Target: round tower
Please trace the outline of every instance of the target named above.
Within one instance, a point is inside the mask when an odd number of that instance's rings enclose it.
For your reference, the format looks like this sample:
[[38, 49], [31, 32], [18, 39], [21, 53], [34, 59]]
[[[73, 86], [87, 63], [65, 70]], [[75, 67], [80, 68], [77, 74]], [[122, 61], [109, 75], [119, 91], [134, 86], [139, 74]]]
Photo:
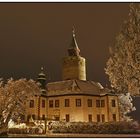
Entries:
[[86, 80], [86, 63], [85, 58], [81, 57], [80, 54], [80, 50], [77, 44], [75, 36], [75, 32], [73, 28], [72, 35], [72, 40], [70, 45], [68, 49], [68, 56], [63, 58], [63, 64], [62, 79], [65, 80], [71, 80], [75, 79], [80, 80]]
[[43, 67], [41, 67], [41, 71], [38, 75], [37, 81], [40, 83], [40, 88], [46, 90], [46, 75], [45, 75]]

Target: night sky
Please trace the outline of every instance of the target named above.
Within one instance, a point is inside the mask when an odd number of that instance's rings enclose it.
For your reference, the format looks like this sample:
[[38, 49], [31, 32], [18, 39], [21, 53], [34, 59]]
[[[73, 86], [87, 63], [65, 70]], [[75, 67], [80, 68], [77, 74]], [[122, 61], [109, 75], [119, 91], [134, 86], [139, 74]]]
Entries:
[[[12, 77], [15, 79], [21, 78], [23, 77], [36, 79], [37, 75], [40, 71], [40, 67], [43, 66], [47, 75], [48, 82], [62, 80], [62, 58], [67, 55], [67, 49], [70, 45], [72, 34], [72, 27], [75, 26], [76, 37], [78, 45], [81, 51], [81, 56], [85, 57], [87, 62], [87, 79], [99, 82], [103, 85], [109, 85], [108, 78], [104, 70], [107, 60], [109, 56], [109, 46], [113, 44], [115, 40], [115, 37], [118, 33], [124, 20], [127, 19], [129, 10], [129, 3], [0, 3], [0, 70], [0, 77], [3, 77], [5, 79]], [[137, 110], [137, 118], [139, 113]]]
[[108, 47], [114, 42], [116, 34], [118, 33], [123, 22], [128, 16], [129, 8], [129, 3], [0, 3], [0, 70], [0, 77], [8, 78], [12, 77], [17, 78], [25, 77], [34, 79], [40, 71], [40, 67], [43, 66], [47, 75], [48, 81], [54, 81], [62, 79], [62, 58], [67, 55], [67, 49], [70, 45], [72, 33], [72, 28], [74, 25], [75, 29], [77, 42], [81, 51], [81, 55], [86, 58], [87, 62], [87, 79], [96, 81], [100, 82], [104, 85], [108, 84], [108, 79], [104, 71], [104, 68], [109, 55]]

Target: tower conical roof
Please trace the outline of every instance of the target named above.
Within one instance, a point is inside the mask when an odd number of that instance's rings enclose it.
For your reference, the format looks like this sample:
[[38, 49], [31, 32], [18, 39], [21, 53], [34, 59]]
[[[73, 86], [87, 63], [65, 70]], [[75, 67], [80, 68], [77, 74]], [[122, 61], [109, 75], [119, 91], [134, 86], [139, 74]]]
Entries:
[[76, 37], [75, 33], [75, 29], [73, 27], [72, 34], [72, 40], [70, 45], [68, 49], [68, 52], [70, 56], [79, 56], [80, 50], [77, 43], [76, 39], [75, 35]]

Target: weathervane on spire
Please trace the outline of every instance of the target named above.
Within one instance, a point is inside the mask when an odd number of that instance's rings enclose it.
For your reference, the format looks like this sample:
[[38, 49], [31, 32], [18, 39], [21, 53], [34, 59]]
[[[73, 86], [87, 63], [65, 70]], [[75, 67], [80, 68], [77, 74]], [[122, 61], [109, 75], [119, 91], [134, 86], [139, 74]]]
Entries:
[[75, 36], [75, 29], [73, 25], [72, 32], [74, 38]]
[[43, 69], [45, 68], [41, 67], [41, 71], [45, 70]]

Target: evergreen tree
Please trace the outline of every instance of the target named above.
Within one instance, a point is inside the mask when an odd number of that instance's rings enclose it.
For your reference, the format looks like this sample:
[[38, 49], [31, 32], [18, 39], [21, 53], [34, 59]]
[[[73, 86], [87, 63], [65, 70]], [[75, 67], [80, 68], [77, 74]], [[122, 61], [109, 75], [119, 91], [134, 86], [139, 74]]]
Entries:
[[110, 84], [111, 82], [111, 87], [115, 89], [119, 93], [125, 93], [129, 92], [132, 95], [140, 95], [140, 4], [130, 4], [130, 9], [128, 17], [128, 19], [124, 22], [120, 31], [116, 38], [113, 48], [111, 46], [110, 51], [110, 57], [107, 62], [105, 70], [107, 75], [109, 76]]

